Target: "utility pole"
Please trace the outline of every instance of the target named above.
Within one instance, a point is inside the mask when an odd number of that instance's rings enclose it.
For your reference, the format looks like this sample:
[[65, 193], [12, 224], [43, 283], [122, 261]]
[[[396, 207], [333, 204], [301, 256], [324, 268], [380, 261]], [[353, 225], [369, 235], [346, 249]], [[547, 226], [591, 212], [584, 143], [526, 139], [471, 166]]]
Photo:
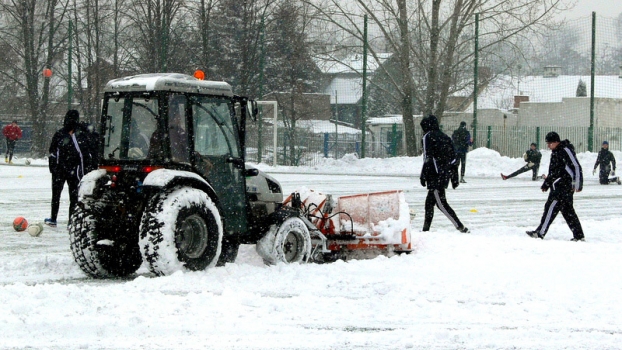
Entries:
[[479, 49], [479, 13], [475, 13], [475, 31], [474, 66], [474, 75], [473, 98], [473, 148], [476, 148], [477, 136], [477, 118], [478, 86], [478, 61], [479, 57], [478, 53]]
[[68, 52], [68, 105], [67, 109], [70, 111], [73, 98], [72, 75], [72, 22], [71, 20], [69, 21], [68, 36], [69, 39]]
[[361, 158], [366, 158], [366, 123], [367, 115], [366, 117], [367, 101], [367, 56], [368, 34], [368, 17], [365, 13], [364, 18], [363, 48], [363, 69], [362, 92], [361, 119], [361, 128], [362, 132], [361, 145]]

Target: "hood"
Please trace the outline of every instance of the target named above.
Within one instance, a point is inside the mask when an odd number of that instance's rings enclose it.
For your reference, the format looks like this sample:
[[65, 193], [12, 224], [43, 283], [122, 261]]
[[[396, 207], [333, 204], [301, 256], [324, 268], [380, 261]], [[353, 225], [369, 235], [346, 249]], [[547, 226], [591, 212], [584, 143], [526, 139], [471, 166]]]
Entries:
[[424, 133], [435, 130], [440, 130], [438, 120], [434, 115], [430, 115], [424, 118], [423, 118], [420, 124]]
[[64, 119], [63, 126], [66, 131], [68, 131], [75, 130], [79, 125], [78, 126], [79, 120], [79, 112], [76, 110], [69, 110], [66, 114]]
[[566, 140], [561, 141], [559, 147], [558, 145], [557, 149], [568, 148], [572, 150], [574, 153], [574, 147], [570, 142], [568, 139], [564, 139]]

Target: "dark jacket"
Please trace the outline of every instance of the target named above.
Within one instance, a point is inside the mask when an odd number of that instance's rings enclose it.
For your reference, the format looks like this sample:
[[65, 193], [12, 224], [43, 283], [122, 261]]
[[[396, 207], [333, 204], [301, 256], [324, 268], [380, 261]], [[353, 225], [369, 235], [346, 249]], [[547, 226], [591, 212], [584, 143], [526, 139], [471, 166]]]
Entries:
[[542, 155], [538, 149], [534, 150], [530, 149], [526, 151], [525, 160], [528, 163], [534, 163], [535, 165], [539, 165], [541, 161]]
[[595, 169], [600, 165], [601, 169], [603, 169], [611, 164], [613, 170], [615, 171], [616, 167], [616, 163], [615, 158], [612, 152], [611, 152], [607, 149], [601, 148], [601, 149], [598, 154], [596, 162], [594, 166], [594, 170]]
[[65, 126], [53, 135], [49, 150], [49, 169], [52, 174], [66, 177], [77, 176], [80, 180], [90, 168], [92, 161], [90, 150], [88, 134], [81, 128], [75, 128], [75, 132], [71, 135]]
[[424, 133], [422, 140], [422, 144], [424, 152], [423, 157], [423, 165], [420, 177], [421, 184], [429, 189], [442, 189], [447, 188], [451, 179], [453, 189], [457, 187], [459, 183], [455, 150], [452, 140], [440, 130], [437, 118], [432, 115], [425, 118], [420, 122]]
[[548, 174], [541, 188], [544, 190], [551, 188], [553, 192], [562, 194], [571, 192], [574, 189], [579, 191], [582, 190], [583, 179], [582, 168], [577, 159], [573, 146], [569, 140], [564, 140], [552, 151]]
[[468, 153], [468, 147], [472, 144], [470, 132], [467, 130], [465, 125], [462, 125], [452, 133], [452, 139], [455, 148], [455, 152], [460, 153]]

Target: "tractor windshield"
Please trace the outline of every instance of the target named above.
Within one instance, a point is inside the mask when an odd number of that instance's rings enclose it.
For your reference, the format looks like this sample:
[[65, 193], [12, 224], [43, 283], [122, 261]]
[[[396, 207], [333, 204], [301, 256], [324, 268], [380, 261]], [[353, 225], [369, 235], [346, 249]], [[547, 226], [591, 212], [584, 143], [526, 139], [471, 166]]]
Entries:
[[150, 147], [152, 136], [155, 131], [157, 126], [158, 108], [158, 99], [147, 96], [134, 96], [128, 95], [124, 97], [107, 99], [107, 108], [104, 129], [104, 157], [107, 159], [135, 160], [146, 159], [150, 152]]

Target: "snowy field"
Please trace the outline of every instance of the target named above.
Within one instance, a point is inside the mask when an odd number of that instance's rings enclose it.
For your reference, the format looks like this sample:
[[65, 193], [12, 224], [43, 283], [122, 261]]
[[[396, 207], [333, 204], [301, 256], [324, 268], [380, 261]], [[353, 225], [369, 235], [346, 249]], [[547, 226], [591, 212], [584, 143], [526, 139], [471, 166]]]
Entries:
[[[44, 161], [36, 159], [31, 166], [19, 166], [25, 160], [17, 159], [14, 166], [0, 165], [0, 349], [453, 349], [622, 349], [622, 192], [622, 185], [600, 186], [591, 171], [597, 154], [579, 154], [586, 178], [583, 192], [575, 195], [575, 207], [584, 228], [587, 242], [568, 242], [572, 235], [560, 214], [544, 240], [532, 239], [523, 233], [538, 226], [546, 196], [527, 173], [503, 182], [498, 173], [508, 174], [525, 164], [521, 159], [510, 159], [483, 148], [469, 153], [466, 180], [457, 190], [448, 190], [448, 200], [471, 233], [459, 234], [437, 209], [431, 232], [419, 232], [423, 223], [423, 203], [426, 193], [417, 180], [422, 158], [327, 160], [322, 167], [296, 168], [259, 166], [280, 181], [286, 193], [302, 186], [338, 195], [402, 188], [411, 207], [417, 214], [411, 224], [416, 251], [409, 255], [325, 264], [264, 266], [251, 245], [242, 247], [237, 262], [220, 268], [156, 278], [143, 266], [131, 279], [96, 280], [85, 277], [71, 256], [66, 228], [68, 197], [64, 191], [58, 229], [46, 228], [38, 239], [12, 230], [12, 219], [23, 215], [32, 223], [49, 216], [51, 179]], [[550, 152], [544, 152], [541, 174], [546, 172]], [[622, 153], [614, 152], [618, 160], [622, 161]]]

